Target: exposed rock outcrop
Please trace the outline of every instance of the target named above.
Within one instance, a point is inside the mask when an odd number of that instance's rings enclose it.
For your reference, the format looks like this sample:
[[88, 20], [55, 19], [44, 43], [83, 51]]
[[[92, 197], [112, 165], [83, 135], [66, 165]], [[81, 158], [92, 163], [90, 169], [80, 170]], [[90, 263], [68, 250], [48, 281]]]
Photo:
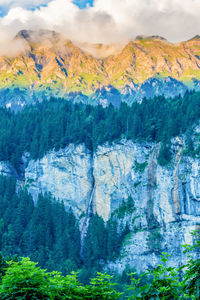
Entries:
[[[25, 184], [36, 201], [39, 193], [51, 192], [54, 197], [64, 200], [66, 207], [72, 207], [77, 216], [82, 216], [82, 228], [87, 227], [88, 217], [94, 211], [106, 221], [110, 218], [112, 212], [120, 206], [123, 200], [131, 196], [135, 210], [130, 215], [127, 211], [125, 218], [130, 221], [131, 235], [126, 238], [121, 257], [117, 262], [109, 264], [109, 268], [121, 270], [128, 264], [135, 267], [140, 271], [145, 268], [155, 265], [159, 261], [162, 250], [171, 253], [170, 263], [177, 261], [181, 264], [186, 258], [183, 252], [182, 245], [192, 241], [191, 231], [199, 228], [200, 222], [200, 159], [183, 156], [183, 142], [179, 139], [174, 139], [172, 147], [173, 157], [169, 165], [164, 167], [158, 164], [159, 146], [149, 143], [137, 144], [130, 141], [122, 141], [117, 144], [99, 146], [94, 155], [82, 145], [75, 146], [71, 145], [65, 149], [57, 152], [52, 151], [40, 160], [36, 161], [31, 160], [25, 170]], [[135, 223], [131, 222], [133, 218]]]
[[63, 200], [66, 206], [72, 207], [75, 213], [79, 216], [82, 212], [86, 213], [88, 203], [91, 193], [93, 185], [91, 162], [91, 153], [82, 145], [77, 146], [71, 145], [63, 150], [56, 152], [52, 151], [40, 160], [36, 161], [31, 160], [28, 165], [25, 171], [25, 184], [32, 195], [34, 200], [36, 201], [39, 193], [50, 192], [55, 198]]
[[197, 38], [177, 44], [168, 43], [164, 38], [156, 36], [140, 36], [135, 41], [131, 41], [126, 45], [78, 45], [70, 41], [56, 32], [47, 30], [31, 31], [23, 30], [16, 37], [24, 46], [24, 51], [11, 57], [0, 56], [0, 105], [10, 107], [15, 110], [21, 108], [26, 104], [34, 103], [48, 97], [54, 96], [66, 97], [70, 100], [76, 102], [81, 101], [85, 103], [107, 105], [111, 102], [118, 107], [122, 100], [130, 104], [136, 101], [140, 101], [145, 97], [149, 98], [160, 95], [164, 95], [167, 97], [174, 97], [178, 95], [183, 95], [187, 89], [200, 89], [199, 77], [200, 75], [200, 58], [199, 54], [200, 40]]

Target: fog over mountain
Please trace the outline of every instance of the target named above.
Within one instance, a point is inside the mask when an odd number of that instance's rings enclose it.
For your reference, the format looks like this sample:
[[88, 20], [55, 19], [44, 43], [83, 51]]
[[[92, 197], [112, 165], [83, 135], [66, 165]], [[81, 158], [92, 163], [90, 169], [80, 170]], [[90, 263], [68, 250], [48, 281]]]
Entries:
[[[4, 0], [0, 2], [0, 9], [2, 12], [0, 20], [0, 54], [7, 54], [10, 49], [10, 42], [19, 30], [26, 29], [42, 29], [55, 30], [74, 42], [85, 43], [121, 44], [124, 45], [130, 40], [134, 39], [138, 34], [153, 35], [158, 35], [166, 37], [170, 42], [177, 42], [189, 39], [200, 32], [200, 21], [199, 17], [200, 7], [200, 2], [197, 0], [147, 0], [95, 0], [92, 5], [88, 3], [85, 9], [82, 9], [71, 0], [31, 1], [16, 0], [6, 1]], [[14, 45], [17, 49], [21, 49], [22, 45]], [[81, 6], [82, 1], [79, 1]]]

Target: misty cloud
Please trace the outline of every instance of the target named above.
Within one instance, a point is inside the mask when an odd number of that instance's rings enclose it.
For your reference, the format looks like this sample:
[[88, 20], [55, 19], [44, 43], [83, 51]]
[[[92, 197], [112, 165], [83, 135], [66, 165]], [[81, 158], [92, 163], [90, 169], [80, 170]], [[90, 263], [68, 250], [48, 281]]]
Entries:
[[13, 36], [7, 31], [5, 31], [5, 29], [1, 27], [0, 28], [0, 56], [6, 56], [13, 57], [20, 53], [24, 51], [26, 44], [24, 40], [20, 39], [14, 39], [13, 41]]
[[[82, 10], [75, 5], [72, 0], [53, 0], [49, 1], [36, 0], [32, 1], [18, 0], [0, 0], [0, 6], [9, 4], [11, 7], [7, 15], [0, 19], [0, 33], [2, 32], [9, 37], [14, 36], [20, 29], [44, 29], [55, 30], [73, 41], [83, 43], [124, 44], [138, 35], [158, 35], [166, 37], [170, 42], [178, 42], [182, 40], [186, 40], [200, 33], [200, 0], [101, 0], [95, 0], [93, 6]], [[33, 10], [28, 9], [33, 5], [47, 4], [46, 6], [42, 6]]]

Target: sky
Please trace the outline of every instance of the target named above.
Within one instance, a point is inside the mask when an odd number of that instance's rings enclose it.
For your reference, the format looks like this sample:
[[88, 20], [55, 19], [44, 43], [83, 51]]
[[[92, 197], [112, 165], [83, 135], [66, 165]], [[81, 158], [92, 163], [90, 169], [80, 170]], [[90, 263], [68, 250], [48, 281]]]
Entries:
[[[73, 41], [83, 43], [124, 44], [133, 39], [138, 35], [160, 35], [172, 42], [177, 42], [189, 39], [200, 33], [200, 0], [0, 0], [0, 54], [10, 47], [10, 42], [13, 37], [19, 30], [26, 29], [36, 30], [43, 29], [55, 30]], [[19, 44], [16, 48], [21, 48]]]
[[74, 0], [73, 3], [77, 5], [79, 8], [84, 9], [88, 7], [94, 6], [93, 5], [94, 1], [92, 0]]
[[[18, 7], [18, 6], [32, 10], [34, 10], [39, 8], [42, 6], [47, 6], [47, 4], [51, 1], [49, 0], [8, 0], [0, 0], [0, 15], [1, 17], [5, 16], [12, 7]], [[73, 0], [73, 3], [79, 7], [80, 9], [84, 9], [90, 6], [94, 6], [93, 5], [94, 0]]]

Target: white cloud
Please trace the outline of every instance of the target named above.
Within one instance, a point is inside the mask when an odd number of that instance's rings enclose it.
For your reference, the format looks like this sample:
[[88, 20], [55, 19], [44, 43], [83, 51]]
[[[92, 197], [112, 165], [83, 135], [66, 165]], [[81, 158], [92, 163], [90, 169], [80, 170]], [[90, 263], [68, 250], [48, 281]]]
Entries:
[[19, 52], [23, 52], [25, 48], [25, 41], [24, 41], [20, 39], [13, 40], [12, 32], [11, 34], [9, 31], [5, 31], [5, 29], [4, 27], [0, 27], [0, 55], [13, 56], [17, 55]]
[[33, 8], [38, 6], [47, 4], [50, 0], [0, 0], [0, 6], [5, 8], [20, 6], [22, 7]]
[[[83, 10], [79, 9], [71, 0], [51, 0], [46, 6], [38, 8], [33, 11], [26, 9], [27, 5], [31, 6], [33, 1], [21, 0], [0, 0], [0, 5], [9, 4], [13, 6], [5, 17], [0, 19], [0, 30], [14, 35], [21, 29], [38, 29], [38, 28], [54, 30], [63, 34], [73, 41], [84, 43], [124, 43], [140, 34], [151, 35], [161, 35], [173, 42], [189, 39], [200, 32], [200, 0], [96, 0], [93, 7], [89, 7]], [[48, 1], [35, 0], [34, 4], [48, 3]]]

